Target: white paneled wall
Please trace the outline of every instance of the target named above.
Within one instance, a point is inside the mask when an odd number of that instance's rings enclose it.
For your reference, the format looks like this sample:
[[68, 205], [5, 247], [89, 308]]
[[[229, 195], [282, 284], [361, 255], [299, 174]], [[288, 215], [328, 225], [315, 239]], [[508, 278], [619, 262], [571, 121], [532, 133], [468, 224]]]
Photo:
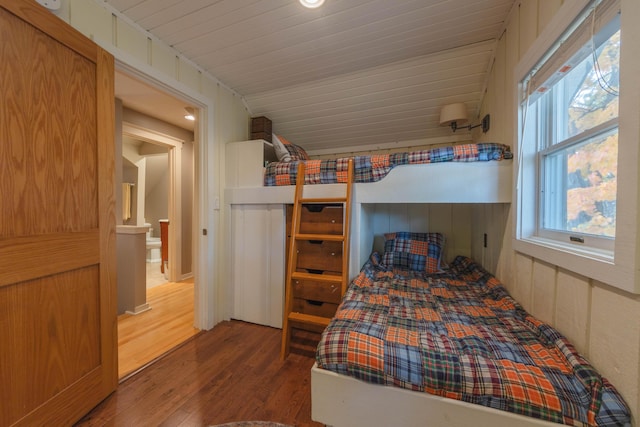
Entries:
[[[505, 284], [513, 296], [533, 315], [551, 324], [571, 340], [578, 350], [590, 360], [598, 370], [614, 384], [626, 399], [636, 420], [640, 412], [640, 298], [614, 289], [587, 277], [564, 270], [556, 266], [513, 251], [511, 243], [513, 236], [513, 219], [509, 210], [505, 211], [507, 227], [497, 265], [497, 275]], [[517, 2], [509, 18], [505, 32], [499, 41], [480, 116], [490, 113], [492, 123], [491, 130], [486, 134], [476, 134], [481, 141], [494, 141], [514, 145], [516, 116], [514, 105], [515, 85], [513, 71], [518, 61], [537, 37], [544, 32], [545, 27], [564, 2], [560, 0], [527, 0]]]
[[[469, 256], [480, 262], [499, 258], [500, 244], [503, 239], [504, 228], [494, 222], [503, 221], [505, 206], [500, 204], [488, 205], [458, 204], [369, 204], [363, 205], [361, 223], [362, 252], [360, 267], [369, 254], [367, 248], [383, 253], [384, 247], [384, 234], [397, 231], [424, 232], [439, 232], [444, 234], [446, 238], [444, 256], [444, 262], [450, 262], [458, 255]], [[477, 218], [478, 211], [483, 213], [493, 211], [498, 215]], [[495, 271], [495, 264], [486, 263], [482, 264], [490, 271]], [[484, 233], [487, 233], [487, 248], [484, 248]]]
[[372, 204], [369, 210], [371, 231], [374, 236], [373, 248], [382, 254], [384, 250], [384, 234], [399, 231], [422, 232], [441, 232], [446, 236], [444, 260], [448, 262], [457, 254], [471, 255], [470, 244], [470, 209], [468, 205], [437, 204]]
[[508, 223], [510, 204], [473, 204], [471, 218], [471, 234], [472, 252], [471, 257], [483, 265], [485, 269], [496, 275], [498, 271], [498, 264], [506, 233], [510, 230]]
[[572, 339], [573, 343], [580, 352], [585, 353], [588, 349], [588, 344], [589, 311], [591, 296], [591, 287], [588, 281], [583, 277], [562, 269], [557, 269], [556, 283], [560, 283], [563, 285], [556, 287], [555, 299], [556, 298], [553, 324], [564, 334]]

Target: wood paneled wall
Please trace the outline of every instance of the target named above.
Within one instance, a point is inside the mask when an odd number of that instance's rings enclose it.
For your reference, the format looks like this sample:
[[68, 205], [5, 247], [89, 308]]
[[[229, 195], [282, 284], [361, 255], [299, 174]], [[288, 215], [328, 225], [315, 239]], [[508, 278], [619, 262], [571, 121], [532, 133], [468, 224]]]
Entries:
[[[567, 271], [559, 267], [514, 251], [511, 244], [513, 237], [513, 216], [511, 211], [506, 210], [506, 231], [502, 250], [497, 261], [497, 275], [506, 285], [514, 297], [531, 313], [542, 320], [548, 322], [569, 338], [600, 372], [612, 382], [623, 395], [636, 419], [640, 412], [640, 298], [614, 289], [593, 279]], [[500, 142], [514, 146], [516, 117], [514, 69], [518, 62], [563, 4], [562, 0], [527, 0], [517, 1], [507, 23], [505, 31], [499, 41], [495, 58], [480, 116], [490, 113], [492, 122], [491, 130], [486, 134], [476, 134], [479, 140]], [[478, 216], [492, 217], [491, 207], [480, 207]]]

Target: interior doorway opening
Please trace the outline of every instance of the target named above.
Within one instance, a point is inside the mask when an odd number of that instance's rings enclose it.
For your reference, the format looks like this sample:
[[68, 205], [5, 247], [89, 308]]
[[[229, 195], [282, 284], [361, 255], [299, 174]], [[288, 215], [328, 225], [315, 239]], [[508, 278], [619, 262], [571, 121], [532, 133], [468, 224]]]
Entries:
[[[148, 228], [145, 238], [146, 284], [147, 289], [169, 282], [169, 274], [168, 257], [165, 251], [168, 247], [169, 201], [169, 179], [170, 174], [169, 153], [172, 148], [153, 142], [146, 142], [129, 136], [125, 134], [122, 141], [123, 147], [122, 153], [123, 181], [128, 183], [137, 182], [132, 192], [135, 196], [129, 204], [129, 208], [133, 211], [134, 215], [125, 215], [129, 219], [123, 219], [123, 225], [137, 225], [141, 223]], [[190, 275], [191, 270], [182, 268], [182, 272]]]
[[[144, 296], [146, 296], [142, 310], [118, 312], [118, 345], [119, 375], [121, 379], [136, 372], [198, 332], [195, 327], [196, 283], [193, 266], [197, 253], [193, 244], [195, 224], [194, 199], [196, 151], [193, 146], [197, 143], [192, 126], [181, 126], [179, 120], [168, 121], [169, 113], [184, 103], [123, 73], [116, 72], [116, 121], [118, 125], [116, 147], [122, 161], [116, 168], [117, 189], [121, 189], [122, 194], [117, 194], [116, 212], [122, 212], [122, 218], [117, 221], [123, 227], [141, 228], [145, 231], [143, 264], [137, 268], [145, 270]], [[119, 257], [118, 263], [132, 263], [133, 259]], [[146, 98], [151, 105], [140, 101]]]

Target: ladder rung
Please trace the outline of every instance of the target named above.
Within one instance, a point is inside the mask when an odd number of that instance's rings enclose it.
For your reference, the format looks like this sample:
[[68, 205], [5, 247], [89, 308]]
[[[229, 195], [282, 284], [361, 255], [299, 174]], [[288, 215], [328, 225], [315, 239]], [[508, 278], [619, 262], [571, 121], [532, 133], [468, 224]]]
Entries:
[[302, 272], [296, 272], [298, 271], [292, 273], [292, 279], [312, 280], [316, 281], [334, 283], [342, 283], [342, 276], [333, 274], [317, 274]]
[[296, 240], [314, 240], [331, 241], [335, 241], [339, 242], [344, 241], [344, 236], [336, 234], [296, 234], [295, 236]]
[[303, 204], [308, 203], [321, 203], [325, 204], [336, 203], [343, 203], [347, 201], [346, 197], [342, 197], [338, 198], [303, 198], [299, 199], [299, 202]]
[[289, 320], [293, 322], [322, 326], [327, 327], [331, 319], [323, 317], [295, 312], [291, 312], [289, 315]]

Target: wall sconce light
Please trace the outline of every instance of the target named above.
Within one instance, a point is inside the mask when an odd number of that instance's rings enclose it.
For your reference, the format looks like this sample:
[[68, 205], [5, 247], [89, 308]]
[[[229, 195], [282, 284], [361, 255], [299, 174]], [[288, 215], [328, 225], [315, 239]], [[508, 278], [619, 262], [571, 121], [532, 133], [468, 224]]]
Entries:
[[482, 126], [482, 132], [485, 133], [490, 129], [490, 115], [488, 114], [484, 116], [480, 124], [464, 126], [459, 125], [468, 122], [467, 108], [464, 103], [457, 103], [453, 104], [449, 104], [442, 107], [440, 117], [440, 125], [449, 125], [454, 133], [458, 129], [465, 129], [470, 130]]
[[184, 118], [191, 121], [195, 121], [195, 112], [193, 108], [191, 107], [185, 107], [185, 113]]

